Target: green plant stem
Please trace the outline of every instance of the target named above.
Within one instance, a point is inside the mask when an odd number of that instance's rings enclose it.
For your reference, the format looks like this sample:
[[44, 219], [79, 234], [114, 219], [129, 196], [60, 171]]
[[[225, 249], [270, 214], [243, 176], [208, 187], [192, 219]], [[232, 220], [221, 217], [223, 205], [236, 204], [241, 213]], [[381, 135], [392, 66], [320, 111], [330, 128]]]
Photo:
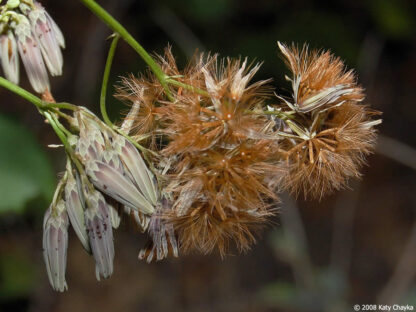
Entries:
[[11, 82], [0, 76], [0, 86], [1, 86], [18, 95], [33, 104], [38, 108], [43, 110], [53, 108], [59, 108], [71, 110], [76, 110], [77, 106], [72, 104], [63, 102], [64, 103], [51, 103], [42, 101], [40, 98]]
[[37, 107], [41, 109], [43, 105], [42, 100], [29, 92], [9, 81], [2, 77], [0, 77], [0, 86], [1, 86], [18, 95], [35, 105]]
[[100, 99], [100, 108], [103, 119], [107, 125], [113, 128], [114, 126], [110, 119], [109, 118], [106, 109], [106, 97], [108, 82], [111, 70], [111, 68], [114, 57], [115, 52], [119, 38], [119, 34], [115, 34], [110, 47], [108, 54], [104, 72], [103, 76], [101, 92]]
[[71, 110], [77, 110], [78, 108], [78, 106], [70, 103], [62, 102], [54, 103], [46, 102], [42, 101], [42, 108], [46, 109], [51, 108], [55, 108]]
[[150, 68], [156, 76], [159, 81], [165, 90], [169, 100], [173, 101], [173, 97], [168, 87], [167, 81], [167, 76], [161, 68], [149, 54], [132, 36], [125, 28], [104, 9], [97, 3], [92, 0], [80, 0], [83, 4], [99, 18], [133, 48], [141, 57]]
[[58, 137], [60, 139], [64, 146], [67, 151], [72, 151], [72, 149], [64, 133], [60, 128], [53, 117], [50, 112], [43, 112], [44, 117], [45, 116], [49, 123], [51, 125]]
[[64, 131], [62, 131], [61, 127], [63, 127], [52, 115], [50, 112], [43, 112], [43, 114], [47, 119], [51, 125], [58, 137], [61, 141], [63, 144], [68, 155], [77, 168], [78, 172], [85, 176], [85, 172], [83, 167], [71, 146], [70, 145], [65, 135]]
[[57, 125], [60, 129], [65, 135], [67, 138], [71, 136], [73, 136], [73, 134], [65, 128], [59, 120], [57, 116], [55, 115], [51, 115]]
[[171, 78], [167, 78], [167, 80], [166, 80], [168, 84], [171, 84], [175, 86], [185, 88], [183, 89], [189, 90], [193, 92], [197, 93], [204, 96], [210, 96], [208, 92], [206, 91], [190, 85], [180, 82]]

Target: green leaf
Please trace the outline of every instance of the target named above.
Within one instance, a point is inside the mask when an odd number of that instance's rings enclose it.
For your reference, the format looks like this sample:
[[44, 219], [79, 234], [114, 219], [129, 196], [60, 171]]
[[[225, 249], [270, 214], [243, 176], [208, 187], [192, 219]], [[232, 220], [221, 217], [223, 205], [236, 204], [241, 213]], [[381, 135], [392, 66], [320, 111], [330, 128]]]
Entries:
[[0, 214], [9, 211], [20, 212], [24, 209], [27, 202], [40, 197], [46, 200], [50, 200], [52, 198], [55, 181], [53, 171], [45, 153], [36, 141], [36, 138], [25, 128], [4, 116], [0, 115]]

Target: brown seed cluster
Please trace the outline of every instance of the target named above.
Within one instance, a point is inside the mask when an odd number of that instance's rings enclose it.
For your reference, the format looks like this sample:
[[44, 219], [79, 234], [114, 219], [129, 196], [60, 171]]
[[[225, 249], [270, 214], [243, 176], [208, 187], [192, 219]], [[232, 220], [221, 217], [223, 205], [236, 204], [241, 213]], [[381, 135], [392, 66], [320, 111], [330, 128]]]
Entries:
[[265, 80], [250, 85], [250, 81], [260, 66], [249, 67], [246, 60], [219, 59], [217, 55], [209, 55], [198, 58], [182, 72], [178, 71], [171, 53], [169, 49], [160, 63], [165, 71], [181, 83], [186, 84], [191, 87], [172, 86], [173, 101], [167, 100], [166, 95], [154, 79], [136, 78], [131, 77], [124, 80], [117, 96], [122, 99], [128, 99], [133, 106], [124, 124], [131, 124], [131, 130], [135, 137], [142, 140], [138, 143], [145, 144], [159, 155], [157, 162], [164, 191], [171, 200], [173, 213], [168, 220], [173, 224], [182, 250], [186, 252], [195, 249], [205, 253], [211, 252], [216, 246], [223, 256], [227, 249], [229, 240], [234, 240], [240, 250], [246, 250], [254, 240], [252, 230], [264, 224], [267, 217], [272, 214], [273, 208], [270, 203], [278, 201], [276, 194], [269, 186], [281, 172], [280, 163], [276, 158], [277, 146], [267, 139], [268, 126], [271, 122], [267, 116], [258, 113], [264, 104], [265, 99], [270, 96], [270, 88], [265, 87]]
[[277, 193], [284, 189], [318, 199], [330, 191], [344, 187], [348, 177], [359, 177], [359, 168], [365, 161], [365, 156], [372, 151], [376, 135], [374, 127], [380, 121], [370, 119], [375, 114], [361, 103], [364, 98], [363, 89], [357, 85], [354, 73], [346, 70], [341, 60], [324, 51], [309, 51], [307, 47], [300, 49], [278, 44], [292, 74], [291, 80], [293, 92], [292, 98], [273, 97], [269, 81], [250, 82], [261, 65], [248, 65], [247, 60], [235, 59], [221, 59], [216, 55], [203, 55], [197, 58], [183, 71], [179, 71], [169, 48], [159, 60], [161, 67], [171, 79], [169, 86], [170, 96], [152, 74], [136, 78], [132, 76], [123, 79], [115, 97], [130, 103], [131, 107], [121, 128], [154, 153], [152, 160], [161, 188], [171, 207], [163, 218], [163, 222], [173, 226], [181, 250], [185, 252], [193, 250], [208, 253], [217, 248], [222, 256], [227, 252], [230, 241], [234, 241], [239, 250], [247, 250], [255, 240], [254, 234], [275, 211], [275, 206], [278, 201]]
[[376, 137], [375, 125], [382, 120], [371, 120], [377, 113], [361, 103], [364, 98], [363, 89], [357, 85], [355, 76], [352, 71], [346, 71], [344, 65], [340, 59], [335, 57], [328, 52], [320, 51], [314, 51], [310, 52], [306, 45], [301, 50], [294, 46], [290, 48], [281, 44], [280, 48], [292, 74], [291, 80], [293, 88], [293, 99], [285, 100], [279, 109], [293, 113], [290, 119], [286, 120], [288, 136], [279, 142], [281, 149], [285, 151], [285, 159], [289, 170], [282, 180], [281, 187], [297, 194], [302, 193], [305, 197], [320, 198], [332, 191], [337, 190], [345, 186], [349, 177], [360, 177], [359, 169], [365, 162], [365, 157], [373, 150]]

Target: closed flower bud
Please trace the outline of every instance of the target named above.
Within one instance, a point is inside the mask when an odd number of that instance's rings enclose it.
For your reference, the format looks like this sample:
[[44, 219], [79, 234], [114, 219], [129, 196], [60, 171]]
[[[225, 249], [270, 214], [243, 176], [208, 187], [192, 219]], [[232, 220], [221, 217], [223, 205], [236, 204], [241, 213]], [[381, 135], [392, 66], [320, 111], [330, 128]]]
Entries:
[[157, 193], [152, 174], [146, 166], [141, 156], [135, 147], [123, 137], [117, 134], [106, 126], [96, 117], [85, 110], [81, 110], [77, 115], [80, 131], [80, 138], [78, 144], [77, 150], [85, 166], [86, 171], [93, 183], [99, 190], [118, 201], [119, 203], [147, 214], [153, 213], [157, 200]]
[[156, 205], [158, 200], [158, 196], [153, 175], [146, 165], [143, 159], [137, 150], [129, 141], [119, 135], [117, 138], [121, 149], [119, 155], [120, 159], [123, 163], [125, 168], [130, 174], [134, 181], [133, 181], [141, 191], [148, 202], [149, 201], [152, 205]]
[[51, 75], [53, 76], [62, 75], [63, 58], [59, 43], [60, 39], [60, 34], [56, 35], [56, 27], [51, 22], [51, 18], [47, 15], [45, 10], [39, 3], [35, 2], [35, 9], [29, 12], [29, 17], [32, 27], [32, 31], [38, 39], [43, 57]]
[[0, 7], [2, 14], [2, 18], [0, 22], [0, 54], [2, 65], [6, 78], [16, 84], [19, 82], [19, 72], [18, 53], [22, 60], [30, 82], [34, 90], [38, 93], [43, 93], [50, 89], [47, 68], [52, 76], [62, 75], [63, 59], [61, 48], [65, 48], [65, 41], [62, 32], [54, 21], [41, 4], [35, 1], [15, 1], [9, 1], [4, 5]]
[[78, 179], [75, 179], [70, 165], [67, 169], [67, 180], [65, 188], [65, 199], [67, 212], [73, 228], [75, 232], [82, 244], [86, 251], [91, 252], [88, 235], [85, 223], [85, 219], [84, 215], [85, 205], [84, 199], [81, 190], [83, 189], [79, 184]]
[[20, 55], [28, 76], [30, 82], [34, 90], [38, 93], [42, 93], [50, 88], [48, 76], [39, 45], [31, 30], [31, 27], [29, 22], [26, 18], [22, 18], [15, 28], [15, 33], [17, 38], [19, 51]]
[[97, 280], [100, 280], [101, 276], [105, 278], [109, 278], [113, 271], [114, 248], [112, 227], [109, 208], [103, 196], [98, 191], [92, 191], [84, 195], [86, 196], [87, 209], [85, 211], [85, 221], [89, 238], [89, 241], [96, 264], [96, 276]]
[[63, 199], [60, 199], [56, 202], [54, 201], [45, 213], [43, 229], [43, 253], [48, 275], [49, 280], [54, 290], [62, 292], [67, 289], [67, 284], [65, 279], [65, 275], [67, 258], [68, 236], [68, 228], [69, 222], [65, 207], [65, 203]]
[[19, 60], [17, 44], [16, 40], [12, 32], [8, 30], [7, 34], [5, 34], [0, 36], [0, 57], [3, 70], [5, 75], [8, 80], [16, 84], [20, 83], [19, 82]]

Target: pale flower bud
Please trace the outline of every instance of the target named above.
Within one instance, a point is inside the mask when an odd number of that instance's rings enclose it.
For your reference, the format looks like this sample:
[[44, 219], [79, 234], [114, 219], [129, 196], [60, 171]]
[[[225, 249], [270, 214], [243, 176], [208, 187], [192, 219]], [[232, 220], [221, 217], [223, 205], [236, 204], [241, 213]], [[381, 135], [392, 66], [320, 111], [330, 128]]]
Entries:
[[67, 166], [67, 182], [65, 188], [65, 197], [67, 212], [73, 228], [77, 236], [81, 242], [86, 251], [91, 252], [88, 235], [85, 223], [84, 211], [85, 209], [85, 204], [81, 190], [83, 189], [79, 184], [79, 182], [75, 179], [70, 166]]
[[57, 203], [54, 201], [45, 213], [43, 229], [43, 253], [48, 275], [49, 280], [54, 290], [62, 292], [67, 289], [67, 284], [65, 278], [67, 256], [68, 238], [68, 228], [69, 222], [65, 207], [65, 203], [63, 199], [59, 199]]
[[85, 220], [91, 248], [96, 264], [96, 279], [100, 281], [100, 277], [109, 278], [113, 272], [114, 248], [112, 226], [110, 216], [109, 208], [103, 196], [99, 192], [94, 191], [84, 195], [86, 195], [87, 208], [85, 212]]
[[12, 32], [8, 30], [7, 34], [5, 34], [0, 36], [0, 55], [2, 67], [5, 75], [8, 80], [16, 84], [20, 83], [19, 82], [19, 60], [17, 44], [16, 40]]
[[37, 38], [39, 43], [42, 54], [46, 64], [52, 76], [57, 76], [62, 74], [63, 59], [62, 54], [55, 30], [51, 22], [50, 17], [46, 15], [46, 11], [39, 3], [35, 2], [35, 9], [31, 11], [28, 16], [32, 26], [32, 31]]
[[31, 31], [30, 23], [26, 18], [22, 18], [15, 28], [15, 33], [17, 37], [19, 52], [30, 82], [34, 90], [38, 93], [42, 93], [45, 91], [50, 89], [49, 80], [48, 76], [39, 46], [38, 42]]
[[77, 145], [77, 152], [82, 160], [88, 175], [96, 188], [124, 205], [146, 214], [152, 214], [157, 201], [157, 192], [155, 182], [152, 174], [146, 166], [141, 156], [135, 147], [123, 137], [110, 129], [91, 113], [86, 110], [80, 110], [77, 114], [77, 118], [80, 130], [80, 138]]

